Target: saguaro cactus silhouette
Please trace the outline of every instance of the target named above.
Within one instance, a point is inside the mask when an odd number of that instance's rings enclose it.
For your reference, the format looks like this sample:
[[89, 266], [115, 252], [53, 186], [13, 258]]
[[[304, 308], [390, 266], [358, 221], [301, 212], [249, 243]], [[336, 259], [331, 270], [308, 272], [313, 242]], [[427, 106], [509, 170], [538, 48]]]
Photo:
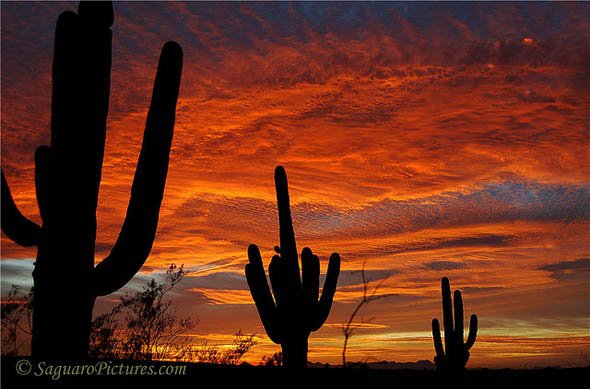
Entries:
[[90, 325], [94, 303], [97, 296], [109, 294], [124, 286], [141, 267], [149, 255], [155, 236], [167, 173], [182, 66], [182, 49], [174, 42], [167, 42], [162, 49], [146, 124], [141, 152], [138, 161], [125, 220], [116, 242], [109, 255], [95, 267], [96, 212], [104, 151], [110, 88], [111, 56], [111, 32], [114, 16], [111, 2], [81, 2], [77, 13], [65, 11], [58, 19], [55, 36], [51, 129], [51, 146], [39, 146], [35, 155], [35, 176], [38, 205], [43, 223], [41, 227], [25, 218], [14, 203], [7, 183], [2, 173], [2, 230], [17, 243], [25, 246], [38, 245], [34, 276], [32, 353], [34, 357], [69, 358], [84, 358], [87, 354]]
[[435, 318], [432, 321], [432, 331], [436, 355], [434, 360], [438, 370], [452, 372], [462, 371], [465, 367], [470, 355], [469, 351], [476, 341], [478, 325], [478, 319], [475, 314], [470, 316], [470, 325], [468, 337], [466, 343], [464, 340], [464, 317], [462, 296], [460, 291], [456, 290], [454, 293], [454, 325], [453, 322], [453, 307], [451, 299], [451, 293], [450, 284], [448, 278], [444, 277], [442, 280], [442, 300], [445, 344], [444, 350], [442, 344], [439, 321]]
[[280, 166], [275, 169], [275, 180], [279, 217], [280, 247], [274, 247], [278, 255], [273, 256], [269, 269], [273, 295], [271, 293], [267, 281], [259, 249], [254, 243], [248, 247], [249, 263], [245, 268], [248, 284], [265, 330], [272, 341], [281, 344], [285, 367], [305, 368], [307, 364], [308, 338], [311, 332], [318, 330], [328, 317], [337, 285], [340, 267], [340, 256], [334, 252], [330, 258], [324, 286], [320, 298], [319, 292], [320, 260], [308, 247], [302, 249], [301, 258], [302, 274], [300, 275], [298, 255], [290, 209], [287, 177], [284, 168]]

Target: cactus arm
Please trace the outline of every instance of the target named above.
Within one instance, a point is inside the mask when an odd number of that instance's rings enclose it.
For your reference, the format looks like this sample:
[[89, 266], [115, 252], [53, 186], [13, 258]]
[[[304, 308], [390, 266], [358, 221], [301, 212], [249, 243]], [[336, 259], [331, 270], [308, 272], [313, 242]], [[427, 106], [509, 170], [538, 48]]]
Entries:
[[468, 351], [472, 347], [476, 340], [478, 328], [478, 319], [477, 315], [473, 314], [470, 318], [470, 326], [467, 340], [465, 344], [466, 351], [467, 349]]
[[324, 284], [318, 306], [318, 312], [315, 321], [311, 331], [315, 331], [321, 327], [326, 320], [330, 312], [337, 286], [340, 269], [341, 260], [338, 253], [332, 253], [329, 260], [328, 267]]
[[443, 360], [444, 358], [444, 351], [441, 337], [440, 326], [438, 319], [434, 318], [432, 321], [432, 331], [433, 339], [436, 355], [437, 360]]
[[8, 237], [19, 245], [27, 247], [39, 244], [41, 233], [41, 228], [35, 223], [26, 218], [19, 210], [14, 201], [4, 174], [2, 170], [1, 175], [1, 229]]
[[454, 333], [456, 345], [461, 348], [463, 347], [464, 337], [464, 317], [462, 296], [460, 291], [456, 290], [454, 293], [454, 312], [455, 326]]
[[320, 262], [318, 257], [312, 253], [311, 249], [305, 247], [301, 253], [302, 273], [302, 285], [306, 301], [313, 306], [317, 304], [319, 296], [319, 286], [320, 266]]
[[298, 257], [290, 207], [290, 201], [288, 189], [288, 182], [285, 170], [282, 166], [278, 166], [275, 170], [275, 182], [279, 219], [279, 229], [281, 258], [285, 264], [286, 287], [294, 292], [301, 287], [301, 282]]
[[142, 146], [131, 191], [131, 197], [127, 210], [127, 214], [118, 238], [109, 256], [95, 267], [95, 288], [97, 295], [109, 294], [126, 284], [142, 266], [150, 253], [156, 232], [160, 207], [164, 192], [175, 119], [176, 104], [179, 92], [182, 64], [182, 50], [176, 42], [168, 42], [163, 47], [154, 86], [151, 105], [148, 113]]
[[276, 306], [270, 291], [264, 270], [260, 252], [257, 246], [252, 244], [248, 249], [249, 262], [245, 268], [246, 277], [249, 288], [265, 330], [273, 342], [280, 343], [280, 339], [279, 330], [276, 321]]
[[444, 330], [445, 346], [447, 349], [447, 355], [450, 348], [451, 350], [453, 343], [453, 318], [452, 305], [450, 284], [448, 278], [444, 277], [441, 282], [442, 286], [442, 297], [443, 319]]

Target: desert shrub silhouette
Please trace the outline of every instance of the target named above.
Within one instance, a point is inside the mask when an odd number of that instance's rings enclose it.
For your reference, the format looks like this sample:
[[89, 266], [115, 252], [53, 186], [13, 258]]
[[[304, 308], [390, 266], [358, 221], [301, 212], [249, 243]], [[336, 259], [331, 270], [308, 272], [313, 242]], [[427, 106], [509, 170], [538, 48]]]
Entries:
[[436, 353], [434, 360], [438, 370], [446, 372], [459, 372], [463, 371], [470, 355], [469, 351], [476, 341], [478, 325], [478, 319], [475, 314], [471, 315], [469, 331], [467, 341], [464, 341], [464, 317], [462, 296], [460, 291], [456, 290], [454, 293], [454, 324], [453, 321], [453, 303], [451, 300], [451, 293], [450, 284], [448, 278], [444, 277], [441, 282], [442, 286], [442, 301], [443, 313], [444, 335], [445, 340], [444, 349], [442, 344], [439, 321], [435, 317], [432, 321], [432, 330], [434, 345]]
[[328, 317], [336, 289], [340, 268], [340, 256], [334, 252], [330, 258], [324, 286], [320, 298], [319, 292], [320, 260], [307, 246], [301, 252], [301, 275], [299, 267], [299, 261], [290, 209], [287, 176], [283, 167], [278, 166], [275, 171], [275, 180], [279, 217], [280, 247], [274, 247], [278, 254], [273, 257], [269, 266], [269, 273], [273, 294], [271, 294], [267, 281], [259, 249], [254, 243], [248, 247], [249, 262], [245, 269], [248, 284], [266, 332], [273, 342], [281, 344], [285, 367], [304, 368], [307, 364], [308, 339], [311, 332], [318, 330]]
[[95, 267], [96, 212], [103, 160], [110, 89], [112, 25], [114, 21], [112, 2], [81, 2], [77, 13], [66, 11], [58, 19], [55, 35], [50, 146], [40, 146], [35, 153], [35, 179], [38, 204], [43, 222], [41, 227], [25, 218], [15, 205], [5, 178], [2, 173], [2, 230], [16, 243], [26, 246], [38, 245], [34, 276], [32, 353], [34, 357], [69, 358], [83, 358], [87, 356], [93, 306], [97, 296], [109, 294], [124, 286], [141, 267], [149, 255], [155, 236], [168, 167], [182, 67], [182, 50], [177, 43], [167, 42], [162, 49], [146, 124], [141, 152], [138, 161], [125, 220], [116, 242], [109, 255]]

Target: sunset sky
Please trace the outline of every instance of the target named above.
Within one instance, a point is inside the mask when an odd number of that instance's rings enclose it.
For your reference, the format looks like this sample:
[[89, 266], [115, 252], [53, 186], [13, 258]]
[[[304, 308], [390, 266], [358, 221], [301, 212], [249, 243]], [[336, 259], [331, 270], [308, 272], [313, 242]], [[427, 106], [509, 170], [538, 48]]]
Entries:
[[[440, 278], [448, 275], [453, 289], [462, 289], [466, 314], [478, 313], [481, 328], [468, 366], [475, 367], [523, 367], [584, 364], [582, 354], [590, 349], [590, 3], [115, 3], [111, 105], [98, 213], [97, 263], [109, 253], [124, 218], [161, 45], [175, 39], [184, 49], [184, 67], [168, 179], [155, 246], [140, 274], [119, 293], [98, 299], [94, 313], [105, 312], [124, 292], [140, 288], [149, 278], [161, 278], [169, 263], [184, 264], [191, 273], [171, 294], [180, 314], [201, 320], [192, 333], [195, 344], [229, 344], [236, 329], [257, 334], [258, 344], [246, 359], [253, 363], [281, 348], [267, 339], [243, 277], [249, 243], [259, 244], [266, 265], [279, 238], [272, 169], [281, 163], [289, 175], [293, 217], [299, 249], [309, 245], [320, 257], [324, 273], [330, 252], [340, 252], [342, 271], [332, 313], [324, 327], [310, 337], [310, 361], [339, 363], [343, 339], [341, 326], [362, 294], [360, 271], [364, 262], [372, 285], [387, 277], [378, 292], [386, 297], [368, 305], [363, 318], [374, 319], [351, 339], [349, 360], [433, 360], [430, 319], [441, 316]], [[77, 3], [1, 2], [1, 126], [2, 165], [16, 201], [25, 215], [40, 223], [34, 188], [34, 150], [49, 141], [53, 32], [60, 11], [77, 9]], [[29, 287], [36, 249], [19, 247], [2, 235], [2, 293], [15, 283]]]

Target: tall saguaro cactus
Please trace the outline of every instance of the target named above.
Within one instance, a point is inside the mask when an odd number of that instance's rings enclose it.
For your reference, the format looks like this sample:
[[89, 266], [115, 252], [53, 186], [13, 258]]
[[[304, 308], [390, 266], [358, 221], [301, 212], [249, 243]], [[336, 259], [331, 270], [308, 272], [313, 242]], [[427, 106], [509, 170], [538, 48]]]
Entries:
[[442, 280], [442, 300], [445, 346], [444, 350], [442, 344], [439, 321], [435, 318], [432, 321], [432, 332], [436, 354], [435, 361], [438, 370], [449, 372], [460, 372], [464, 369], [470, 355], [469, 351], [476, 341], [478, 325], [478, 317], [474, 314], [470, 316], [470, 325], [468, 337], [466, 343], [464, 340], [464, 317], [462, 296], [460, 291], [456, 290], [454, 293], [454, 324], [453, 321], [453, 303], [451, 300], [451, 293], [450, 284], [448, 278], [444, 277]]
[[269, 267], [269, 273], [274, 299], [268, 285], [259, 249], [254, 243], [248, 247], [249, 264], [246, 265], [245, 271], [249, 287], [265, 330], [272, 341], [281, 345], [286, 367], [303, 368], [307, 366], [308, 339], [311, 332], [318, 330], [328, 317], [336, 289], [340, 266], [340, 256], [334, 252], [330, 258], [324, 286], [320, 298], [319, 292], [320, 260], [308, 247], [302, 249], [301, 258], [302, 271], [300, 276], [298, 255], [290, 209], [287, 177], [284, 168], [280, 166], [275, 169], [275, 181], [279, 215], [280, 247], [274, 247], [278, 254], [273, 257]]
[[162, 49], [145, 128], [143, 142], [135, 174], [125, 220], [116, 242], [109, 255], [95, 267], [96, 212], [103, 160], [110, 89], [111, 55], [111, 27], [115, 18], [111, 2], [81, 2], [77, 13], [64, 11], [58, 19], [55, 36], [51, 129], [51, 146], [39, 146], [35, 155], [35, 179], [38, 204], [43, 222], [41, 227], [25, 218], [14, 204], [6, 179], [2, 173], [2, 230], [19, 245], [39, 246], [33, 276], [34, 284], [32, 353], [34, 357], [67, 358], [84, 358], [87, 354], [92, 311], [96, 297], [114, 292], [127, 283], [141, 267], [150, 253], [156, 232], [160, 207], [165, 187], [182, 67], [182, 50], [177, 43], [167, 42]]

